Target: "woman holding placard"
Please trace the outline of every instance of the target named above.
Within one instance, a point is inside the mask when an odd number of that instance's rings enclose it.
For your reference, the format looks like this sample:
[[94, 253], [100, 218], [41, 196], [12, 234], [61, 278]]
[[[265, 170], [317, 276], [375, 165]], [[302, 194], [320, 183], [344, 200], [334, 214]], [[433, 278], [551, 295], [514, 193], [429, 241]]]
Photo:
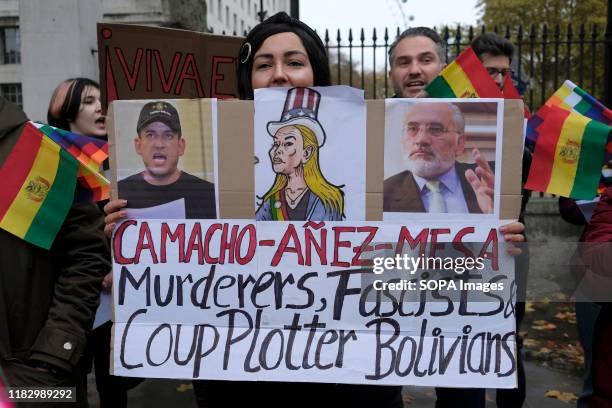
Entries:
[[[331, 85], [329, 64], [324, 44], [315, 32], [305, 24], [281, 12], [271, 17], [253, 28], [244, 41], [239, 53], [238, 86], [241, 99], [253, 99], [253, 90], [259, 88], [282, 87], [307, 87]], [[324, 403], [325, 406], [351, 406], [402, 407], [401, 386], [389, 386], [337, 384], [290, 383], [205, 380], [193, 382], [199, 405], [208, 407], [247, 404], [265, 404], [269, 407], [275, 406], [310, 405]], [[113, 200], [104, 207], [107, 214], [105, 232], [110, 237], [116, 223], [125, 217], [125, 212], [120, 210], [128, 204], [125, 200]], [[519, 223], [512, 223], [501, 228], [507, 241], [520, 242], [524, 240], [522, 233], [524, 226]]]

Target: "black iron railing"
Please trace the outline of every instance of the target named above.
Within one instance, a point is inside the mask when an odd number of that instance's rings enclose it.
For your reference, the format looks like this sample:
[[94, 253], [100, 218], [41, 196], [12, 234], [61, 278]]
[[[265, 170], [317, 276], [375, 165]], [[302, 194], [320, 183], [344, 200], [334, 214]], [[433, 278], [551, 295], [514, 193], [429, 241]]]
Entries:
[[[550, 27], [544, 25], [538, 26], [533, 24], [528, 27], [521, 26], [514, 28], [506, 27], [502, 30], [495, 26], [490, 30], [508, 38], [516, 47], [513, 76], [521, 93], [524, 93], [525, 100], [532, 109], [537, 109], [562, 83], [565, 79], [569, 79], [599, 99], [604, 99], [604, 66], [606, 35], [602, 26], [581, 24], [577, 26], [569, 25]], [[366, 92], [366, 98], [382, 98], [391, 96], [393, 92], [388, 79], [388, 49], [393, 41], [400, 32], [398, 28], [394, 30], [385, 29], [382, 38], [376, 30], [366, 33], [364, 29], [354, 30], [350, 29], [346, 32], [325, 30], [322, 37], [330, 58], [333, 84], [345, 84], [363, 88]], [[468, 46], [476, 35], [488, 31], [485, 27], [457, 27], [445, 27], [438, 31], [447, 44], [446, 53], [449, 61], [455, 58], [464, 48]]]

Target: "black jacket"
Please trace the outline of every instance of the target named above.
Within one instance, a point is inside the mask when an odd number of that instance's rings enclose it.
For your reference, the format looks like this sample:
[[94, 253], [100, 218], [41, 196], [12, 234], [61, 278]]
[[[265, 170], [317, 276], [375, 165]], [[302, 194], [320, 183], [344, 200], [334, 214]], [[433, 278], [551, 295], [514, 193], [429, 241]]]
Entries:
[[[98, 302], [103, 277], [110, 269], [110, 253], [107, 241], [103, 234], [103, 220], [101, 212], [94, 204], [73, 204], [50, 250], [44, 250], [0, 229], [0, 364], [4, 365], [15, 360], [25, 361], [38, 360], [68, 371], [75, 367], [85, 347], [86, 332], [90, 329]], [[0, 97], [0, 166], [4, 163], [20, 135], [27, 118], [17, 106]]]

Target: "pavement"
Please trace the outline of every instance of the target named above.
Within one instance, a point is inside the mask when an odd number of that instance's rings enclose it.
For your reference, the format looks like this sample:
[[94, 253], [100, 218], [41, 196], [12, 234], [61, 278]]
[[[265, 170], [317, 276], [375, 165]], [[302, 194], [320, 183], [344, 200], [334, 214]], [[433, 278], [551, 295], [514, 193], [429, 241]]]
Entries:
[[[575, 406], [575, 402], [565, 402], [545, 396], [546, 391], [557, 390], [561, 392], [578, 394], [581, 387], [581, 378], [573, 374], [568, 373], [531, 361], [525, 361], [525, 367], [527, 382], [527, 397], [524, 408], [566, 408]], [[148, 379], [129, 392], [128, 403], [129, 408], [165, 408], [169, 406], [176, 408], [196, 406], [190, 382], [185, 380]], [[426, 408], [434, 406], [435, 398], [435, 392], [433, 388], [423, 387], [405, 386], [404, 391], [405, 408]], [[94, 378], [90, 373], [88, 384], [90, 407], [95, 408], [99, 407]], [[493, 391], [487, 391], [487, 408], [495, 406], [495, 395]]]

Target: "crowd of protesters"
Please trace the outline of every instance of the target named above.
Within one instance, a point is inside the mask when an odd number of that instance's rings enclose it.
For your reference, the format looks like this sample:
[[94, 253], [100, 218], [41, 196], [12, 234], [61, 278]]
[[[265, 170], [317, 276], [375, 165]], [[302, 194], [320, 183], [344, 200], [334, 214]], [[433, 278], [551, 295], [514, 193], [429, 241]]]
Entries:
[[[109, 375], [111, 326], [110, 322], [92, 331], [91, 327], [101, 290], [109, 290], [111, 285], [109, 238], [114, 226], [126, 215], [123, 210], [130, 202], [118, 199], [106, 203], [73, 205], [50, 251], [38, 248], [0, 229], [0, 232], [0, 363], [9, 386], [74, 386], [77, 390], [77, 403], [66, 406], [87, 406], [86, 377], [93, 364], [101, 407], [127, 407], [127, 392], [143, 380]], [[256, 26], [248, 33], [238, 56], [238, 88], [241, 99], [253, 99], [253, 89], [273, 87], [306, 87], [331, 85], [328, 56], [320, 37], [306, 24], [283, 13], [278, 13]], [[284, 406], [290, 401], [299, 400], [301, 405], [403, 407], [402, 386], [273, 382], [221, 381], [194, 381], [194, 390], [198, 406], [211, 407], [231, 405]], [[434, 30], [424, 27], [406, 29], [389, 48], [390, 78], [396, 97], [425, 97], [424, 89], [447, 65], [445, 43]], [[92, 80], [77, 78], [60, 83], [49, 102], [48, 124], [78, 134], [106, 138], [106, 131], [98, 84]], [[579, 406], [612, 407], [612, 316], [609, 305], [594, 305], [590, 317], [596, 323], [580, 337], [586, 351], [587, 378]], [[483, 34], [474, 40], [471, 46], [493, 80], [502, 90], [514, 55], [514, 47], [506, 38], [493, 34]], [[612, 191], [609, 187], [604, 193], [590, 222], [583, 219], [575, 221], [585, 223], [584, 242], [612, 242]], [[0, 122], [0, 165], [17, 142], [27, 118], [18, 107], [0, 98], [0, 115], [11, 120]], [[436, 407], [485, 407], [485, 388], [464, 389], [438, 387], [436, 391]], [[517, 364], [518, 386], [514, 389], [496, 391], [497, 407], [521, 407], [525, 400], [526, 380], [520, 356], [521, 339], [517, 335], [519, 350]], [[525, 240], [523, 221], [530, 192], [524, 190], [519, 220], [500, 228], [507, 242], [521, 242]], [[582, 255], [597, 273], [605, 274], [605, 244], [600, 251], [595, 247]], [[529, 254], [524, 251], [516, 259], [516, 275], [526, 280]], [[525, 148], [522, 159], [524, 184], [532, 153]], [[516, 309], [517, 333], [524, 314], [524, 304], [519, 303]]]

